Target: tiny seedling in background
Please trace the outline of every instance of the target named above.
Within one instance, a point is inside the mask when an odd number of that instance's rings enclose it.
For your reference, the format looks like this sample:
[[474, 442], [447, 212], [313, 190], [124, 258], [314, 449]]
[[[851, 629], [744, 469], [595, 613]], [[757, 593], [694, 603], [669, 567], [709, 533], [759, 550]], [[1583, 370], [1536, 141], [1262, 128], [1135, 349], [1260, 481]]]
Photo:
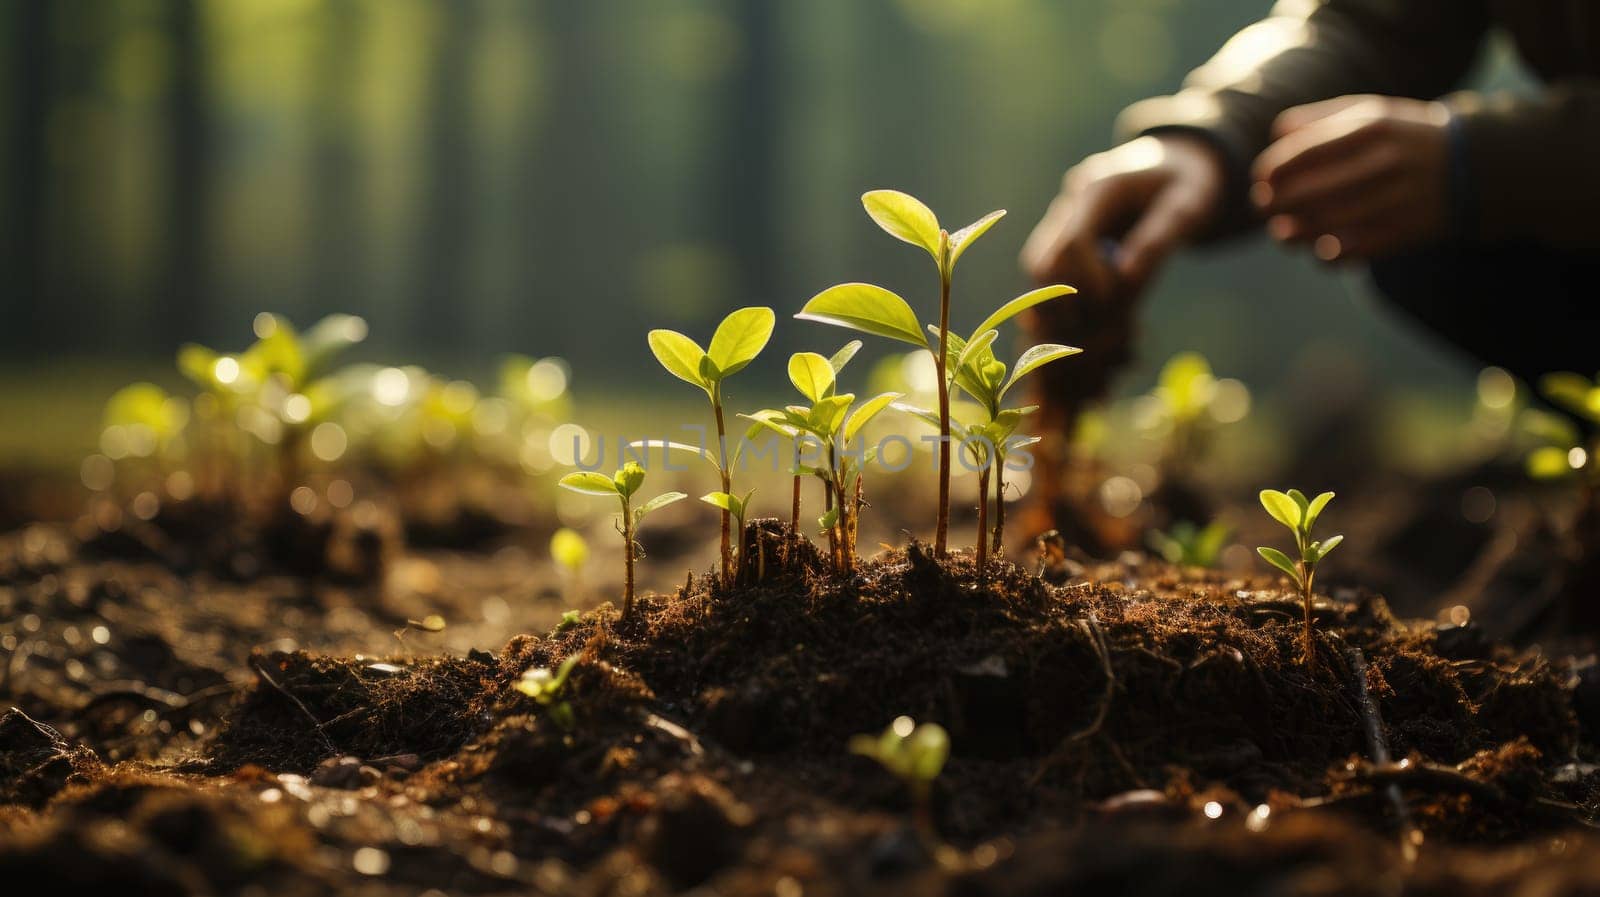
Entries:
[[565, 694], [569, 676], [580, 659], [580, 655], [574, 654], [565, 658], [554, 672], [545, 667], [527, 669], [514, 685], [517, 690], [545, 709], [551, 721], [565, 731], [571, 731], [576, 724], [575, 713]]
[[[635, 567], [637, 548], [635, 537], [636, 527], [648, 513], [687, 497], [683, 492], [669, 492], [661, 494], [637, 507], [632, 506], [633, 497], [643, 483], [647, 472], [636, 462], [628, 462], [611, 477], [595, 472], [574, 472], [563, 477], [560, 482], [561, 487], [582, 494], [615, 498], [620, 502], [621, 514], [618, 530], [623, 537], [625, 548], [625, 586], [622, 619], [631, 619], [635, 588]], [[741, 502], [739, 514], [742, 520], [743, 506]]]
[[1334, 496], [1333, 492], [1326, 492], [1309, 501], [1301, 491], [1291, 489], [1286, 493], [1274, 490], [1263, 490], [1259, 496], [1262, 505], [1269, 515], [1292, 532], [1298, 559], [1292, 559], [1282, 551], [1269, 547], [1257, 547], [1258, 554], [1270, 564], [1285, 573], [1294, 581], [1301, 592], [1304, 604], [1304, 645], [1305, 659], [1308, 666], [1316, 664], [1313, 622], [1313, 598], [1314, 578], [1320, 561], [1343, 541], [1343, 535], [1335, 535], [1321, 541], [1312, 540], [1311, 533], [1318, 519]]
[[900, 397], [900, 393], [883, 393], [856, 405], [854, 393], [836, 393], [837, 374], [859, 343], [851, 343], [831, 359], [809, 351], [792, 355], [788, 369], [792, 384], [810, 404], [794, 404], [779, 410], [764, 410], [744, 417], [799, 444], [806, 439], [819, 447], [822, 458], [809, 470], [827, 485], [830, 506], [819, 522], [828, 535], [835, 569], [844, 572], [853, 571], [859, 513], [862, 502], [862, 468], [875, 457], [875, 450], [855, 445], [855, 439], [869, 421]]
[[1159, 374], [1155, 388], [1140, 401], [1142, 427], [1162, 439], [1161, 465], [1170, 476], [1188, 475], [1208, 451], [1217, 426], [1241, 420], [1250, 410], [1250, 392], [1237, 380], [1216, 378], [1208, 360], [1197, 352], [1180, 352], [1165, 362]]
[[899, 716], [879, 735], [858, 734], [848, 742], [851, 753], [874, 759], [906, 785], [913, 799], [916, 825], [919, 831], [931, 841], [938, 841], [932, 814], [932, 786], [941, 773], [950, 753], [949, 736], [941, 726], [932, 723], [916, 724], [910, 716]]
[[648, 343], [657, 360], [669, 373], [705, 391], [713, 409], [719, 443], [716, 463], [722, 486], [716, 494], [726, 498], [717, 505], [722, 509], [720, 555], [722, 584], [728, 588], [734, 581], [733, 552], [731, 526], [734, 504], [742, 505], [748, 498], [737, 500], [732, 485], [733, 461], [730, 457], [724, 414], [723, 381], [753, 361], [765, 347], [773, 332], [775, 317], [771, 308], [747, 307], [732, 312], [718, 325], [707, 350], [684, 334], [665, 329], [652, 330], [648, 335]]
[[[550, 541], [550, 556], [557, 568], [567, 580], [572, 593], [577, 593], [581, 582], [583, 569], [587, 562], [590, 554], [587, 542], [582, 535], [573, 529], [562, 527], [553, 534]], [[568, 594], [569, 599], [573, 598], [574, 594]]]
[[[935, 262], [940, 281], [940, 309], [935, 341], [931, 346], [908, 302], [893, 292], [870, 284], [850, 283], [831, 287], [811, 299], [795, 317], [844, 327], [900, 341], [932, 351], [937, 372], [938, 430], [940, 435], [935, 553], [941, 558], [946, 555], [948, 539], [951, 444], [950, 392], [952, 373], [949, 363], [950, 341], [950, 287], [955, 264], [966, 249], [1006, 213], [1000, 209], [951, 234], [941, 228], [935, 214], [915, 198], [894, 190], [875, 190], [863, 195], [863, 204], [871, 218], [890, 235], [927, 251]], [[979, 333], [1038, 303], [1074, 291], [1070, 287], [1052, 286], [1035, 290], [1006, 304]]]
[[[1552, 414], [1531, 412], [1525, 416], [1525, 429], [1544, 444], [1532, 451], [1527, 458], [1527, 468], [1530, 475], [1538, 479], [1557, 479], [1578, 478], [1589, 495], [1600, 485], [1600, 466], [1596, 460], [1596, 452], [1600, 450], [1600, 442], [1586, 444], [1578, 428], [1565, 418]], [[1600, 384], [1573, 373], [1549, 374], [1541, 380], [1540, 390], [1551, 403], [1591, 425], [1600, 425]]]
[[1221, 521], [1213, 521], [1202, 528], [1189, 521], [1179, 521], [1167, 531], [1153, 530], [1149, 533], [1148, 539], [1153, 550], [1169, 563], [1180, 566], [1208, 568], [1216, 567], [1222, 553], [1233, 533], [1233, 528]]

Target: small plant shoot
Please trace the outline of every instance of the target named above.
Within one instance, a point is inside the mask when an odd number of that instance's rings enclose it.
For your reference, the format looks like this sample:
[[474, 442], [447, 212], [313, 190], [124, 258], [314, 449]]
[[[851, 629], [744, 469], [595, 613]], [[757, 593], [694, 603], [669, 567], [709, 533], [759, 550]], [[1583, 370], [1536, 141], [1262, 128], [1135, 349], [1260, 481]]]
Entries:
[[[825, 485], [829, 505], [818, 523], [829, 538], [831, 556], [835, 569], [845, 573], [854, 570], [859, 514], [863, 502], [862, 469], [875, 458], [875, 450], [858, 445], [857, 438], [864, 426], [902, 395], [890, 392], [871, 397], [857, 405], [854, 393], [836, 393], [837, 375], [861, 344], [852, 341], [831, 358], [807, 351], [792, 356], [787, 367], [791, 381], [808, 404], [792, 404], [780, 410], [768, 409], [743, 417], [796, 442], [796, 476], [808, 472], [818, 477]], [[801, 448], [816, 446], [819, 456], [813, 463], [804, 463]], [[794, 513], [798, 514], [798, 489]]]
[[621, 515], [617, 527], [624, 540], [625, 558], [625, 580], [622, 619], [631, 619], [635, 590], [635, 566], [637, 553], [636, 528], [646, 515], [655, 510], [688, 497], [680, 491], [663, 493], [635, 508], [632, 500], [644, 481], [646, 472], [638, 463], [630, 461], [610, 477], [600, 473], [580, 471], [568, 474], [559, 481], [562, 487], [581, 494], [616, 498], [620, 505]]
[[574, 710], [566, 696], [567, 684], [571, 673], [580, 660], [580, 655], [572, 654], [565, 658], [555, 671], [545, 667], [527, 669], [514, 685], [515, 689], [528, 697], [545, 710], [550, 720], [564, 731], [572, 731], [576, 722]]
[[[886, 233], [929, 252], [939, 277], [939, 316], [931, 345], [910, 305], [900, 296], [884, 288], [864, 283], [845, 283], [830, 288], [813, 297], [795, 317], [844, 327], [910, 344], [933, 352], [937, 374], [938, 460], [938, 498], [934, 550], [939, 558], [946, 555], [948, 539], [951, 443], [956, 436], [951, 426], [950, 401], [951, 379], [956, 369], [951, 365], [950, 314], [952, 277], [957, 262], [967, 249], [1006, 213], [1002, 210], [994, 211], [952, 234], [943, 229], [933, 211], [912, 196], [894, 190], [877, 190], [866, 193], [861, 200], [868, 214]], [[1071, 287], [1057, 285], [1034, 290], [1005, 304], [977, 329], [979, 335], [1038, 303], [1074, 292]]]
[[[1600, 465], [1596, 461], [1596, 452], [1600, 450], [1600, 441], [1586, 441], [1582, 433], [1567, 418], [1553, 414], [1530, 412], [1526, 417], [1525, 429], [1542, 444], [1527, 456], [1527, 470], [1532, 477], [1545, 480], [1578, 479], [1587, 494], [1592, 494], [1600, 484]], [[1549, 374], [1540, 381], [1540, 390], [1551, 403], [1593, 427], [1600, 426], [1600, 379], [1593, 381], [1574, 373]]]
[[1205, 568], [1215, 568], [1233, 533], [1233, 528], [1222, 521], [1213, 521], [1202, 528], [1191, 521], [1179, 521], [1166, 531], [1152, 530], [1148, 538], [1151, 548], [1162, 558], [1172, 565]]
[[648, 335], [648, 344], [660, 364], [672, 375], [705, 391], [713, 410], [719, 443], [716, 464], [721, 479], [719, 494], [725, 497], [721, 502], [712, 502], [721, 508], [720, 572], [723, 585], [728, 588], [735, 580], [731, 525], [735, 503], [743, 506], [743, 500], [736, 501], [732, 481], [733, 461], [730, 457], [725, 423], [723, 381], [748, 366], [766, 346], [774, 330], [775, 316], [771, 308], [747, 307], [732, 312], [716, 328], [708, 349], [703, 349], [689, 336], [667, 329], [652, 330]]
[[1334, 492], [1325, 492], [1310, 500], [1300, 491], [1292, 489], [1286, 493], [1275, 490], [1263, 490], [1259, 496], [1261, 504], [1272, 518], [1290, 530], [1294, 538], [1296, 555], [1294, 559], [1282, 551], [1269, 547], [1258, 547], [1257, 552], [1267, 562], [1290, 577], [1301, 592], [1304, 605], [1303, 647], [1306, 665], [1313, 666], [1316, 661], [1313, 622], [1313, 597], [1314, 579], [1319, 563], [1344, 540], [1342, 535], [1335, 535], [1320, 541], [1312, 539], [1312, 531], [1321, 514], [1334, 497]]
[[878, 736], [863, 734], [854, 736], [849, 743], [851, 753], [871, 758], [902, 781], [911, 793], [918, 831], [935, 842], [937, 837], [932, 818], [932, 786], [941, 773], [950, 754], [950, 740], [944, 728], [934, 723], [917, 724], [910, 716], [899, 716]]

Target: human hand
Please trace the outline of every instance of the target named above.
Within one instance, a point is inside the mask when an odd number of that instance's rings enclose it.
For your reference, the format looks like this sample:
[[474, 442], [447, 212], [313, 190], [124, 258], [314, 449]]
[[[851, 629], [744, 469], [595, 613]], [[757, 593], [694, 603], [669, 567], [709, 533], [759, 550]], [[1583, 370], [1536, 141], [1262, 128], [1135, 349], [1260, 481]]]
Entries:
[[[1140, 291], [1165, 257], [1207, 225], [1219, 207], [1225, 176], [1221, 154], [1201, 137], [1171, 133], [1142, 137], [1087, 158], [1065, 174], [1062, 189], [1028, 239], [1020, 255], [1023, 268], [1040, 283], [1070, 282], [1091, 298], [1132, 297]], [[1120, 246], [1109, 260], [1102, 251], [1104, 242], [1120, 238]]]
[[1347, 96], [1285, 110], [1273, 125], [1275, 140], [1256, 160], [1252, 168], [1251, 202], [1268, 218], [1268, 231], [1275, 239], [1288, 244], [1311, 244], [1316, 256], [1325, 261], [1369, 258], [1387, 255], [1438, 240], [1446, 233], [1449, 217], [1449, 111], [1442, 103], [1380, 96]]

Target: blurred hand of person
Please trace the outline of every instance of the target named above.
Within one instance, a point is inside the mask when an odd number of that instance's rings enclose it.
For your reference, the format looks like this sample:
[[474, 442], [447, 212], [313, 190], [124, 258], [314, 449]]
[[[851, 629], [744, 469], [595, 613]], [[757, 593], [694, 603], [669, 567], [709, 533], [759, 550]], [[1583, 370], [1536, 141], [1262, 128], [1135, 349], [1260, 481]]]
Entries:
[[[1141, 137], [1083, 160], [1064, 175], [1062, 190], [1029, 237], [1022, 251], [1023, 268], [1040, 283], [1067, 282], [1092, 298], [1134, 298], [1170, 252], [1194, 237], [1212, 221], [1220, 206], [1225, 179], [1223, 160], [1218, 150], [1200, 136], [1168, 133]], [[1108, 259], [1105, 249], [1109, 241], [1121, 241]]]
[[1251, 201], [1267, 217], [1269, 234], [1282, 243], [1310, 245], [1323, 261], [1375, 258], [1435, 241], [1445, 235], [1449, 219], [1449, 112], [1442, 103], [1380, 96], [1348, 96], [1288, 109], [1273, 124], [1274, 141], [1257, 158], [1252, 169]]

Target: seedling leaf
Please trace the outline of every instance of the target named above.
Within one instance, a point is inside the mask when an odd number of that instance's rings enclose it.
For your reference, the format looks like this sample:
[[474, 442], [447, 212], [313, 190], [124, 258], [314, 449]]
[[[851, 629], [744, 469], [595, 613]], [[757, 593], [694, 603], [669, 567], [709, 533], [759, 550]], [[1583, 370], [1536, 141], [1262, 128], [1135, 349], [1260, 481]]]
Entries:
[[1302, 517], [1299, 505], [1286, 493], [1269, 489], [1260, 491], [1259, 499], [1263, 507], [1273, 518], [1292, 531], [1300, 532]]
[[686, 493], [674, 491], [661, 494], [651, 499], [634, 511], [635, 521], [641, 519], [646, 515], [654, 511], [684, 499], [688, 497]]
[[990, 213], [951, 234], [949, 238], [949, 265], [951, 269], [967, 248], [1002, 218], [1006, 215], [1006, 211], [1002, 209]]
[[1343, 541], [1344, 535], [1336, 535], [1317, 543], [1314, 543], [1313, 552], [1315, 555], [1314, 562], [1318, 562], [1327, 555]]
[[1084, 350], [1080, 348], [1056, 344], [1043, 344], [1029, 348], [1019, 357], [1009, 378], [999, 392], [1001, 398], [1023, 377], [1042, 366], [1057, 360], [1079, 354]]
[[986, 330], [994, 329], [1029, 308], [1051, 299], [1076, 293], [1076, 288], [1064, 285], [1052, 285], [1030, 291], [1007, 302], [989, 316], [973, 331], [974, 335], [979, 334]]
[[964, 368], [975, 359], [984, 358], [986, 353], [998, 337], [998, 331], [994, 329], [986, 329], [965, 344], [957, 358], [954, 370], [958, 371]]
[[864, 345], [861, 340], [852, 340], [839, 349], [828, 361], [836, 377]]
[[718, 379], [732, 375], [747, 366], [766, 346], [774, 330], [775, 317], [772, 309], [765, 307], [746, 307], [732, 312], [720, 323], [713, 336], [707, 354], [718, 370]]
[[1306, 532], [1310, 532], [1314, 527], [1320, 515], [1336, 494], [1332, 492], [1324, 492], [1308, 502], [1305, 508], [1303, 519], [1303, 527]]
[[1296, 565], [1288, 556], [1278, 549], [1267, 547], [1257, 547], [1257, 553], [1270, 564], [1288, 575], [1298, 584], [1301, 580], [1301, 575]]
[[940, 226], [936, 216], [926, 205], [908, 194], [899, 191], [883, 189], [871, 191], [863, 195], [862, 202], [867, 214], [885, 231], [903, 241], [923, 248], [938, 261], [941, 254]]
[[862, 427], [878, 414], [892, 403], [903, 397], [903, 393], [888, 392], [876, 396], [864, 402], [850, 413], [844, 424], [843, 435], [846, 442], [853, 440]]
[[743, 516], [743, 502], [739, 497], [718, 491], [701, 496], [701, 501], [727, 511], [737, 517]]
[[583, 494], [599, 496], [618, 496], [620, 492], [617, 482], [613, 478], [594, 471], [581, 471], [567, 474], [561, 478], [558, 485], [571, 491]]
[[923, 348], [928, 346], [914, 312], [903, 298], [884, 288], [864, 283], [848, 283], [834, 286], [814, 296], [795, 317], [799, 319], [826, 323], [905, 342]]
[[788, 365], [788, 374], [791, 382], [800, 393], [814, 404], [831, 393], [835, 382], [835, 369], [828, 359], [815, 352], [801, 352], [791, 356]]
[[708, 383], [701, 373], [701, 364], [706, 354], [695, 341], [681, 333], [665, 329], [655, 329], [648, 334], [647, 341], [656, 358], [668, 372], [682, 380], [702, 388], [707, 388]]

